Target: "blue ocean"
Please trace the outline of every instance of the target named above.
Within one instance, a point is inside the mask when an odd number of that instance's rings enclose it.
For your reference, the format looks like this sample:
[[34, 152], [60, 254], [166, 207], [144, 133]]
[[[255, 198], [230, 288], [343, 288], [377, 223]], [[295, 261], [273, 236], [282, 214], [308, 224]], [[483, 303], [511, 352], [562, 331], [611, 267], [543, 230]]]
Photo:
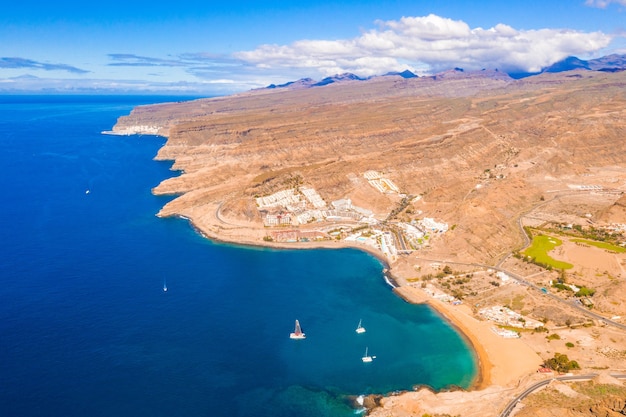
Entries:
[[[171, 163], [152, 160], [166, 139], [153, 136], [109, 136], [101, 134], [136, 105], [190, 99], [186, 97], [96, 96], [4, 96], [0, 98], [0, 188], [4, 195], [0, 209], [0, 417], [29, 417], [288, 416], [350, 416], [359, 412], [350, 400], [353, 396], [413, 389], [418, 384], [440, 389], [455, 385], [468, 388], [477, 372], [476, 360], [464, 339], [428, 306], [410, 305], [395, 295], [383, 277], [383, 265], [371, 255], [355, 250], [275, 250], [223, 244], [203, 239], [186, 220], [154, 216], [171, 197], [155, 197], [150, 188], [179, 173], [171, 170]], [[306, 340], [290, 340], [296, 318], [301, 322]], [[370, 364], [360, 360], [366, 351], [376, 357]], [[367, 331], [360, 335], [354, 331], [360, 319]]]

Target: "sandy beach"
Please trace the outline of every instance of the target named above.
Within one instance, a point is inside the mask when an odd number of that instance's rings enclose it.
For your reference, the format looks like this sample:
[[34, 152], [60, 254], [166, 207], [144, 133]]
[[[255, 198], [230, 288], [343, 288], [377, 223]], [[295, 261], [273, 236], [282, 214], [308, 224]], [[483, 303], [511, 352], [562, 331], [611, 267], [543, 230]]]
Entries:
[[468, 306], [462, 304], [454, 305], [428, 297], [422, 290], [407, 285], [396, 288], [396, 292], [407, 301], [415, 303], [425, 303], [432, 307], [462, 334], [473, 348], [477, 356], [479, 373], [472, 387], [479, 390], [492, 385], [504, 386], [518, 385], [526, 376], [535, 372], [542, 363], [542, 359], [526, 344], [520, 339], [507, 339], [495, 334], [492, 329], [493, 323], [478, 320], [473, 317]]
[[419, 289], [407, 285], [396, 288], [396, 293], [407, 301], [415, 303], [426, 303], [440, 314], [464, 336], [477, 355], [478, 373], [470, 391], [436, 392], [426, 389], [384, 398], [381, 402], [381, 407], [374, 409], [370, 415], [379, 417], [386, 416], [404, 417], [434, 412], [471, 417], [497, 416], [499, 411], [506, 406], [510, 393], [536, 376], [536, 372], [542, 361], [538, 354], [529, 346], [520, 339], [506, 339], [497, 335], [491, 330], [492, 324], [479, 321], [472, 317], [470, 309], [464, 305], [454, 305], [430, 298], [426, 293]]

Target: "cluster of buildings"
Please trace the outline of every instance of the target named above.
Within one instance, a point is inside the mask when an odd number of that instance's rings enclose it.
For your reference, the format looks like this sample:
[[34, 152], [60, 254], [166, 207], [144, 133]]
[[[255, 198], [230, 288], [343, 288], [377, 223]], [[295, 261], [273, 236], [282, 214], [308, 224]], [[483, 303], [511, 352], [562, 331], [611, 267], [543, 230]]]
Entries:
[[[410, 223], [400, 223], [396, 224], [400, 230], [395, 232], [388, 230], [379, 230], [375, 228], [369, 229], [367, 237], [361, 236], [360, 232], [347, 237], [346, 239], [368, 244], [377, 248], [387, 257], [393, 260], [400, 253], [407, 253], [426, 244], [431, 233], [431, 230], [427, 225], [431, 223], [432, 219], [426, 218], [421, 220], [417, 220]], [[372, 226], [376, 225], [376, 221], [371, 217], [361, 217], [360, 222], [366, 224], [369, 220], [373, 220]], [[443, 232], [447, 230], [447, 224], [442, 223], [442, 227], [436, 229], [436, 232]], [[376, 237], [374, 243], [373, 240], [372, 236]]]
[[445, 233], [448, 229], [448, 224], [441, 222], [437, 222], [431, 218], [426, 217], [419, 220], [414, 220], [409, 223], [401, 222], [396, 225], [402, 230], [404, 236], [413, 247], [418, 247], [424, 244], [429, 235], [439, 233]]
[[308, 187], [300, 187], [300, 191], [313, 206], [314, 208], [319, 209], [326, 207], [326, 203], [317, 192], [315, 189]]
[[520, 314], [506, 307], [498, 306], [491, 306], [479, 310], [479, 314], [484, 318], [504, 326], [515, 327], [523, 329], [534, 329], [543, 326], [542, 322], [532, 319], [526, 318]]
[[117, 128], [112, 131], [106, 131], [102, 132], [103, 134], [116, 135], [133, 135], [137, 134], [142, 135], [140, 134], [149, 135], [159, 135], [159, 126], [153, 125], [134, 125], [121, 128]]
[[572, 184], [568, 184], [569, 189], [574, 189], [588, 191], [601, 191], [604, 187], [600, 185], [586, 185]]
[[258, 209], [264, 213], [263, 221], [265, 226], [283, 226], [295, 224], [306, 224], [318, 220], [337, 221], [348, 220], [374, 223], [373, 211], [353, 205], [350, 199], [342, 199], [331, 202], [329, 206], [313, 187], [302, 187], [298, 189], [290, 189], [282, 190], [268, 196], [256, 198]]
[[331, 202], [330, 210], [326, 210], [321, 214], [328, 220], [341, 220], [346, 219], [359, 220], [363, 220], [366, 222], [371, 222], [366, 219], [373, 219], [373, 211], [353, 205], [351, 199], [341, 199]]
[[461, 301], [452, 296], [440, 290], [433, 285], [429, 283], [426, 286], [422, 288], [429, 296], [435, 299], [445, 302], [455, 304], [459, 304]]
[[[289, 230], [289, 226], [295, 226], [324, 221], [336, 224], [340, 222], [357, 223], [367, 228], [367, 233], [363, 236], [359, 232], [345, 239], [374, 246], [391, 259], [395, 258], [399, 252], [407, 252], [426, 243], [431, 234], [447, 232], [448, 225], [428, 217], [408, 223], [396, 223], [397, 228], [380, 230], [367, 226], [377, 226], [379, 222], [371, 210], [354, 205], [349, 197], [327, 203], [311, 186], [301, 186], [293, 188], [281, 190], [270, 195], [255, 198], [257, 207], [261, 214], [266, 227], [281, 227], [285, 230], [271, 232], [269, 235], [273, 240], [286, 242], [329, 238], [338, 238], [353, 227], [339, 228], [339, 233], [326, 226], [325, 232], [309, 237], [305, 231]], [[398, 187], [390, 180], [383, 177], [381, 173], [369, 170], [363, 175], [373, 187], [384, 193], [398, 193]]]
[[622, 223], [612, 223], [606, 228], [610, 231], [620, 233], [625, 233], [626, 231], [626, 224]]
[[446, 223], [440, 222], [435, 221], [434, 219], [426, 217], [419, 221], [419, 222], [422, 227], [428, 231], [440, 233], [444, 233], [448, 230], [448, 226]]
[[382, 193], [399, 193], [399, 189], [391, 180], [386, 178], [380, 173], [376, 171], [371, 170], [364, 173], [364, 178], [368, 180], [369, 184], [375, 188]]
[[256, 200], [257, 206], [261, 209], [267, 208], [284, 207], [288, 207], [294, 205], [298, 205], [300, 202], [300, 195], [295, 193], [297, 192], [293, 189], [285, 189], [287, 190], [282, 190], [268, 196], [261, 197], [257, 197]]
[[289, 213], [278, 212], [280, 213], [267, 214], [264, 219], [264, 225], [268, 227], [276, 226], [280, 226], [291, 225], [292, 219]]
[[396, 257], [398, 252], [394, 241], [393, 236], [390, 231], [385, 231], [387, 232], [383, 232], [380, 238], [380, 249], [383, 254], [388, 257], [392, 259]]

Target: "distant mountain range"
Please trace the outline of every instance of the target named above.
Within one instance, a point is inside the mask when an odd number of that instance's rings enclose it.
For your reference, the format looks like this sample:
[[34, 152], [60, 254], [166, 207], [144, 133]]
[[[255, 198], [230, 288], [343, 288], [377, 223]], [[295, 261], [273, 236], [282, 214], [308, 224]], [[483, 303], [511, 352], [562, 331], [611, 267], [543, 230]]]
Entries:
[[545, 72], [562, 72], [577, 69], [583, 69], [595, 71], [615, 72], [626, 70], [626, 55], [621, 55], [614, 54], [587, 61], [572, 56], [553, 64], [542, 71]]
[[[439, 79], [455, 77], [477, 77], [500, 78], [509, 78], [518, 79], [532, 76], [544, 73], [555, 73], [576, 70], [588, 70], [593, 71], [616, 72], [626, 70], [626, 54], [613, 54], [599, 58], [590, 60], [583, 60], [573, 56], [568, 57], [549, 66], [538, 72], [515, 72], [505, 73], [496, 69], [492, 70], [485, 69], [481, 70], [466, 71], [461, 68], [456, 68], [429, 76], [434, 79]], [[399, 77], [406, 79], [415, 78], [419, 76], [407, 69], [401, 72], [389, 72], [380, 76], [364, 77], [360, 77], [351, 73], [345, 73], [327, 77], [319, 81], [314, 80], [311, 78], [306, 78], [277, 85], [271, 84], [264, 88], [271, 89], [277, 89], [281, 88], [292, 89], [310, 88], [324, 86], [335, 83], [341, 83], [349, 81], [363, 81], [378, 77], [388, 77], [392, 76]]]
[[337, 82], [350, 81], [354, 80], [361, 81], [368, 79], [369, 78], [363, 78], [351, 73], [343, 73], [322, 79], [321, 81], [317, 81], [310, 78], [304, 78], [299, 80], [278, 85], [272, 84], [265, 88], [283, 88], [288, 87], [292, 89], [297, 88], [302, 88], [317, 87], [326, 85], [331, 84]]

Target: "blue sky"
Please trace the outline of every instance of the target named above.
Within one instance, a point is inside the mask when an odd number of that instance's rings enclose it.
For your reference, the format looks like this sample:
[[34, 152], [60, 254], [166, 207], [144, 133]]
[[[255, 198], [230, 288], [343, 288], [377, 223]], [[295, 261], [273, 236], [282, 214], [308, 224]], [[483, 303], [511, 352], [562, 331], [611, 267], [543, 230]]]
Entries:
[[232, 4], [193, 0], [168, 3], [143, 0], [92, 2], [60, 0], [43, 3], [17, 0], [4, 5], [0, 17], [0, 92], [123, 92], [215, 95], [242, 91], [306, 77], [317, 79], [344, 72], [367, 76], [408, 69], [422, 75], [456, 67], [471, 69], [496, 68], [507, 71], [536, 71], [571, 54], [586, 59], [614, 53], [626, 54], [626, 0], [490, 0], [471, 3], [466, 0], [381, 0], [293, 2], [285, 1], [236, 1]]

